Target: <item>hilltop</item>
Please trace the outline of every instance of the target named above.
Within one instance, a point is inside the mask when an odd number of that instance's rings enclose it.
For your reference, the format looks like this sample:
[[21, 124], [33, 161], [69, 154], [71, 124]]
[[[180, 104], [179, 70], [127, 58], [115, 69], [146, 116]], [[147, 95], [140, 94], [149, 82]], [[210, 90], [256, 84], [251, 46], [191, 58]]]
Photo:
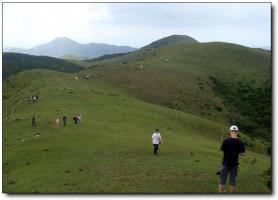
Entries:
[[155, 41], [151, 43], [150, 44], [145, 46], [144, 48], [159, 48], [165, 46], [179, 44], [185, 44], [198, 43], [198, 41], [193, 38], [189, 36], [183, 35], [171, 35]]

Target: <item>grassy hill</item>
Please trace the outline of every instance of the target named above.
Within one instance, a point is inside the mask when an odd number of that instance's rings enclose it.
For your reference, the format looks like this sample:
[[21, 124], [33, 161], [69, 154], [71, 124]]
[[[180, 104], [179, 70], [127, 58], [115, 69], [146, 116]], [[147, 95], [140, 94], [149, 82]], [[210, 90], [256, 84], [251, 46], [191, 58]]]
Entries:
[[105, 55], [92, 59], [74, 59], [62, 58], [69, 62], [82, 66], [86, 68], [95, 67], [95, 62], [103, 61], [104, 60], [113, 58], [122, 56], [127, 54], [129, 53], [119, 53], [115, 54], [109, 54]]
[[79, 60], [77, 61], [81, 60], [79, 61], [88, 59], [90, 58], [86, 57], [78, 56], [71, 54], [66, 54], [68, 55], [64, 55], [61, 57], [59, 58], [66, 60]]
[[[185, 69], [197, 68], [196, 77], [202, 75], [202, 66], [178, 65], [174, 66], [160, 61], [164, 57], [160, 54], [161, 58], [153, 61], [147, 60], [137, 61], [137, 65], [144, 64], [144, 70], [136, 70], [133, 65], [119, 63], [114, 66], [105, 65], [95, 71], [101, 77], [97, 79], [82, 79], [83, 72], [76, 74], [81, 78], [77, 81], [73, 80], [75, 75], [40, 69], [25, 71], [10, 77], [3, 82], [3, 192], [12, 193], [44, 193], [48, 192], [69, 193], [78, 192], [93, 193], [141, 193], [173, 193], [177, 192], [190, 193], [217, 193], [218, 176], [214, 175], [219, 168], [221, 159], [218, 151], [220, 144], [219, 135], [227, 131], [227, 126], [219, 121], [208, 120], [202, 117], [142, 101], [131, 96], [117, 86], [127, 84], [123, 81], [131, 81], [130, 76], [135, 78], [130, 87], [138, 87], [144, 82], [134, 77], [145, 76], [145, 80], [151, 88], [155, 87], [150, 80], [156, 78], [155, 83], [166, 88], [171, 81], [176, 85], [185, 75], [184, 88], [196, 87], [190, 80], [195, 78], [193, 71], [188, 70], [189, 74], [185, 73], [179, 76]], [[259, 140], [249, 137], [242, 133], [241, 137], [247, 145], [247, 155], [241, 158], [241, 172], [238, 178], [238, 193], [271, 193], [267, 186], [265, 172], [271, 164], [270, 157], [264, 152], [267, 145]], [[157, 157], [152, 154], [151, 136], [153, 129], [159, 127], [165, 143], [161, 146]], [[69, 117], [68, 127], [56, 127], [55, 119], [65, 114]], [[34, 91], [39, 92], [39, 102], [29, 104], [26, 98]], [[72, 116], [79, 112], [82, 116], [81, 125], [72, 125]], [[122, 76], [122, 82], [113, 86], [104, 82], [110, 76], [112, 82]], [[37, 117], [37, 128], [31, 128], [31, 118], [34, 113]], [[169, 68], [178, 69], [173, 75], [169, 75]], [[155, 73], [155, 69], [161, 69], [162, 72]], [[161, 78], [165, 78], [165, 82], [159, 82]], [[179, 62], [185, 58], [180, 58], [175, 62]], [[119, 75], [115, 71], [119, 71], [123, 74]], [[134, 92], [135, 88], [127, 88]], [[147, 70], [151, 74], [147, 77]], [[159, 90], [155, 95], [163, 91]]]
[[86, 70], [80, 73], [86, 74], [93, 73], [99, 79], [123, 89], [137, 98], [148, 102], [182, 111], [220, 122], [229, 125], [234, 123], [239, 125], [241, 129], [250, 135], [270, 140], [271, 135], [271, 54], [269, 51], [265, 51], [228, 43], [215, 42], [209, 43], [201, 43], [194, 42], [190, 43], [181, 43], [169, 45], [163, 45], [158, 48], [143, 48], [140, 50], [123, 56], [92, 63], [93, 67]]
[[130, 53], [118, 53], [116, 54], [110, 54], [104, 55], [94, 59], [88, 59], [85, 61], [90, 62], [98, 62], [104, 60], [113, 58], [122, 56]]
[[64, 60], [56, 58], [45, 56], [36, 56], [24, 54], [16, 53], [3, 53], [3, 64], [2, 71], [4, 80], [5, 79], [10, 76], [19, 72], [32, 69], [48, 69], [63, 72], [77, 72], [85, 68], [82, 67], [82, 66], [68, 62]]
[[179, 44], [185, 44], [198, 43], [198, 41], [191, 37], [184, 35], [170, 35], [172, 36], [165, 37], [161, 39], [155, 41], [144, 47], [145, 48], [147, 49], [152, 48], [159, 48], [165, 46]]

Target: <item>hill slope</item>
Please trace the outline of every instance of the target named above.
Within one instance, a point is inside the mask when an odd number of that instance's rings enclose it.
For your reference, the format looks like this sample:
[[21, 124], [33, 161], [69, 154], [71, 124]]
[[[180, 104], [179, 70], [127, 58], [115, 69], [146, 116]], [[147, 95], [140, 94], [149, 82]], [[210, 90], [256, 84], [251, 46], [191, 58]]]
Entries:
[[[16, 48], [13, 52], [29, 54], [34, 55], [42, 55], [54, 57], [58, 57], [58, 58], [69, 55], [79, 57], [95, 58], [106, 54], [123, 53], [124, 53], [136, 50], [137, 49], [132, 47], [126, 46], [120, 46], [98, 43], [94, 43], [82, 44], [68, 38], [65, 37], [55, 38], [54, 40], [44, 44], [39, 45], [35, 47], [28, 49], [24, 49], [19, 51]], [[4, 49], [4, 52], [10, 51], [14, 49], [12, 48], [7, 48], [9, 49]]]
[[185, 44], [198, 43], [198, 41], [193, 38], [189, 36], [183, 35], [170, 35], [172, 36], [165, 37], [161, 39], [157, 40], [146, 46], [143, 48], [159, 48], [165, 46], [179, 44]]
[[144, 48], [138, 51], [123, 56], [96, 62], [92, 65], [97, 66], [81, 73], [93, 73], [101, 80], [124, 89], [134, 96], [142, 100], [198, 115], [210, 119], [219, 120], [228, 125], [235, 123], [239, 125], [242, 130], [257, 137], [271, 138], [271, 56], [270, 52], [228, 43], [212, 42], [214, 43], [201, 43], [179, 44], [164, 46], [157, 48]]
[[25, 54], [13, 53], [3, 53], [3, 67], [2, 71], [4, 79], [12, 75], [22, 71], [39, 68], [44, 69], [49, 69], [57, 71], [66, 72], [77, 72], [83, 69], [85, 69], [79, 65], [74, 64], [61, 59], [54, 58], [46, 56], [34, 56]]
[[[140, 192], [147, 193], [172, 193], [176, 192], [193, 193], [217, 193], [218, 178], [215, 174], [219, 168], [221, 159], [218, 152], [219, 144], [218, 136], [228, 127], [219, 123], [186, 113], [136, 100], [119, 90], [96, 79], [81, 79], [73, 82], [73, 75], [45, 70], [30, 70], [12, 76], [3, 82], [3, 192], [14, 193], [38, 193], [55, 192], [64, 193], [81, 192], [136, 193]], [[270, 165], [270, 158], [263, 154], [253, 152], [252, 148], [258, 152], [263, 152], [265, 147], [259, 140], [250, 139], [241, 132], [241, 137], [246, 143], [251, 144], [245, 157], [241, 158], [241, 173], [238, 179], [238, 193], [270, 193], [269, 189], [265, 183], [264, 173]], [[150, 138], [152, 131], [156, 127], [160, 128], [165, 143], [161, 146], [157, 157], [153, 156]], [[56, 127], [55, 119], [65, 114], [68, 116], [68, 127]], [[39, 101], [33, 104], [29, 104], [26, 97], [34, 91], [39, 92]], [[71, 117], [78, 112], [82, 115], [81, 125], [76, 126], [72, 124]], [[31, 127], [31, 116], [36, 113], [38, 125], [35, 129]]]

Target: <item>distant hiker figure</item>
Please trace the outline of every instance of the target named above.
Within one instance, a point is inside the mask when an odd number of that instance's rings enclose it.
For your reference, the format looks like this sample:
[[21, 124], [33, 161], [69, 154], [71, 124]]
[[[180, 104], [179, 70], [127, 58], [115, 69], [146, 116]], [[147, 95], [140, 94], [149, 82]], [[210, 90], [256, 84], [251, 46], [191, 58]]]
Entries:
[[60, 124], [60, 118], [57, 118], [55, 121], [57, 126], [61, 125]]
[[81, 115], [79, 114], [76, 115], [77, 119], [77, 124], [80, 124], [81, 119]]
[[162, 138], [159, 132], [159, 129], [156, 129], [152, 136], [152, 142], [154, 150], [154, 154], [157, 155], [158, 147], [161, 142], [162, 145], [163, 141], [162, 143]]
[[63, 125], [66, 126], [67, 124], [67, 116], [65, 114], [63, 117]]
[[32, 95], [32, 102], [35, 103], [36, 101], [37, 100], [35, 95]]
[[36, 127], [36, 119], [34, 114], [32, 117], [32, 127]]
[[229, 192], [232, 193], [234, 192], [236, 181], [236, 177], [238, 174], [238, 169], [239, 161], [238, 163], [239, 155], [244, 155], [245, 151], [245, 147], [243, 142], [242, 141], [238, 139], [238, 127], [234, 125], [230, 127], [230, 136], [229, 138], [224, 140], [222, 143], [220, 150], [223, 156], [222, 164], [221, 168], [219, 186], [219, 192], [223, 193], [225, 187], [228, 174], [229, 174], [230, 178], [230, 188]]
[[73, 118], [74, 124], [77, 124], [77, 119], [78, 121], [77, 116], [78, 115], [74, 115]]

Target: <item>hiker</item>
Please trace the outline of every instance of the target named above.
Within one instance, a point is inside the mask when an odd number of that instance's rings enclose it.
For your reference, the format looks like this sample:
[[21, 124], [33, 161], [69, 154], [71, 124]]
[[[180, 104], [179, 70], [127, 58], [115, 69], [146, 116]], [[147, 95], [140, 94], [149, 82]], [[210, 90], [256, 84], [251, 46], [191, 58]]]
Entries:
[[36, 127], [36, 121], [35, 114], [33, 114], [32, 119], [32, 127]]
[[77, 119], [77, 124], [80, 124], [81, 119], [81, 115], [79, 114], [78, 113], [76, 117]]
[[32, 95], [32, 101], [34, 104], [36, 100], [36, 96], [34, 95]]
[[154, 149], [154, 154], [157, 155], [158, 147], [159, 143], [163, 144], [161, 143], [163, 143], [162, 140], [161, 136], [159, 132], [159, 130], [157, 127], [156, 129], [152, 136], [152, 142]]
[[73, 116], [74, 124], [77, 124], [77, 116], [75, 116], [77, 115]]
[[58, 117], [55, 121], [57, 126], [61, 125], [60, 124], [60, 118]]
[[35, 91], [32, 95], [32, 100], [34, 104], [38, 99], [38, 93], [36, 92]]
[[238, 174], [238, 169], [239, 161], [238, 163], [239, 155], [244, 155], [245, 151], [245, 147], [243, 142], [239, 139], [238, 138], [238, 127], [234, 125], [230, 127], [230, 137], [224, 140], [222, 143], [220, 150], [223, 157], [220, 175], [219, 187], [219, 191], [220, 193], [224, 192], [225, 187], [228, 174], [229, 174], [230, 178], [230, 188], [229, 192], [232, 193], [235, 191], [236, 177]]
[[63, 119], [63, 125], [66, 126], [67, 120], [67, 116], [65, 114], [62, 119]]

